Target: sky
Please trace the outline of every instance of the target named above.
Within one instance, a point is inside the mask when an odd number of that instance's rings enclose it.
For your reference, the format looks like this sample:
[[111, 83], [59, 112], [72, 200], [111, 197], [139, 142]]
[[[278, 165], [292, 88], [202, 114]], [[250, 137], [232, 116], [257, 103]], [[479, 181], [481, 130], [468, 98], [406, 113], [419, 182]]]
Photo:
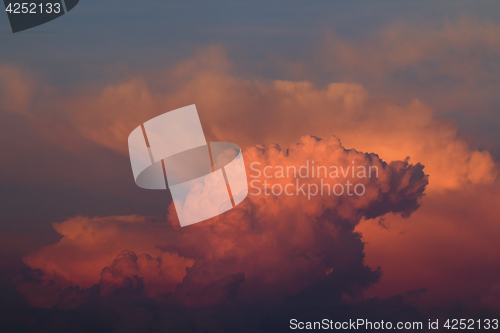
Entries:
[[[329, 317], [340, 320], [363, 316], [375, 320], [470, 318], [497, 318], [500, 310], [499, 223], [500, 97], [500, 15], [496, 1], [188, 1], [87, 1], [82, 1], [70, 13], [41, 26], [13, 35], [6, 15], [0, 15], [0, 314], [7, 331], [171, 331], [175, 332], [286, 331], [293, 315], [309, 321]], [[144, 190], [134, 184], [126, 140], [133, 129], [157, 115], [195, 103], [208, 141], [234, 142], [242, 148], [248, 175], [251, 163], [300, 166], [311, 160], [328, 165], [379, 165], [381, 172], [378, 180], [366, 182], [367, 193], [362, 198], [318, 196], [313, 198], [278, 196], [250, 196], [231, 211], [196, 225], [180, 228], [169, 192]]]

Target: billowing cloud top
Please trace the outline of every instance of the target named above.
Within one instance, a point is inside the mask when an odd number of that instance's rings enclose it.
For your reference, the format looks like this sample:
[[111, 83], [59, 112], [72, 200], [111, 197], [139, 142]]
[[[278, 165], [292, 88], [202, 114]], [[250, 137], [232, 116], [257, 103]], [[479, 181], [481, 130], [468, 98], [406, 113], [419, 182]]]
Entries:
[[[250, 196], [238, 206], [229, 212], [205, 222], [181, 229], [174, 214], [169, 214], [170, 224], [138, 216], [100, 218], [75, 218], [53, 226], [63, 237], [59, 243], [45, 247], [24, 258], [28, 265], [43, 272], [43, 278], [36, 284], [42, 289], [56, 285], [64, 287], [77, 285], [82, 288], [89, 288], [98, 283], [102, 295], [108, 295], [139, 277], [145, 292], [151, 297], [169, 292], [186, 304], [191, 306], [224, 302], [235, 295], [246, 302], [264, 301], [269, 302], [281, 301], [287, 296], [293, 296], [320, 283], [331, 283], [332, 297], [339, 297], [344, 293], [352, 293], [376, 281], [379, 274], [364, 265], [363, 242], [353, 229], [363, 217], [372, 218], [391, 212], [407, 216], [417, 209], [428, 181], [421, 165], [411, 165], [406, 161], [386, 163], [376, 155], [345, 149], [336, 137], [325, 140], [305, 135], [300, 142], [283, 151], [278, 145], [249, 147], [244, 153], [248, 173], [252, 175], [250, 165], [278, 166], [283, 165], [300, 167], [313, 160], [318, 164], [343, 167], [377, 167], [378, 177], [360, 179], [367, 190], [363, 196], [333, 196], [325, 194], [309, 198], [305, 196], [267, 195]], [[344, 285], [336, 286], [333, 281], [347, 272], [353, 272], [359, 281], [350, 286]], [[29, 298], [36, 287], [33, 282], [21, 280], [19, 286]], [[324, 178], [325, 183], [333, 185], [340, 181], [335, 178]], [[278, 178], [277, 183], [288, 184], [292, 179]], [[319, 180], [303, 179], [311, 184]]]

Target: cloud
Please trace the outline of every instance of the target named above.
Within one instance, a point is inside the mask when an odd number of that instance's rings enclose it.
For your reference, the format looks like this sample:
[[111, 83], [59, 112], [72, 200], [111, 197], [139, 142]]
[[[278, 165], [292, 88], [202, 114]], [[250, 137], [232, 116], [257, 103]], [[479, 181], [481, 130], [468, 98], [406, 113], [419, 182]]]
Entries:
[[[486, 51], [500, 52], [500, 44], [497, 37], [500, 33], [500, 27], [493, 22], [486, 20], [478, 20], [468, 17], [464, 17], [452, 21], [448, 19], [424, 26], [419, 22], [405, 22], [401, 21], [388, 25], [384, 28], [374, 31], [363, 39], [354, 39], [350, 41], [336, 39], [331, 35], [332, 55], [338, 57], [337, 61], [353, 70], [364, 71], [370, 73], [377, 71], [386, 75], [388, 70], [394, 70], [422, 64], [430, 61], [439, 65], [434, 70], [422, 68], [422, 76], [432, 74], [439, 75], [444, 73], [458, 77], [465, 78], [480, 74], [486, 74], [480, 60], [485, 60]], [[472, 46], [477, 48], [475, 53], [470, 53]], [[469, 60], [461, 62], [461, 66], [458, 65], [460, 60]], [[489, 73], [490, 77], [494, 77], [494, 73]]]
[[[362, 85], [350, 83], [330, 83], [324, 89], [308, 82], [275, 81], [271, 82], [249, 81], [231, 75], [227, 66], [220, 65], [228, 62], [221, 48], [211, 48], [163, 73], [161, 77], [143, 77], [106, 87], [99, 96], [91, 96], [75, 101], [70, 99], [65, 102], [72, 113], [80, 133], [89, 139], [126, 154], [126, 136], [137, 124], [169, 110], [193, 103], [197, 104], [204, 129], [209, 140], [234, 142], [243, 147], [257, 143], [291, 145], [297, 137], [297, 133], [309, 133], [325, 138], [336, 135], [346, 147], [377, 153], [385, 160], [404, 160], [408, 155], [413, 162], [425, 165], [430, 176], [430, 190], [438, 190], [459, 188], [468, 184], [491, 183], [497, 176], [497, 168], [493, 159], [487, 151], [478, 151], [470, 148], [468, 142], [457, 134], [457, 126], [450, 120], [437, 117], [433, 109], [413, 96], [410, 104], [402, 105], [393, 100], [370, 95]], [[156, 83], [162, 78], [163, 84]]]
[[[475, 149], [460, 135], [455, 122], [437, 116], [434, 109], [417, 99], [404, 103], [378, 96], [361, 84], [340, 82], [319, 86], [309, 82], [247, 80], [232, 74], [223, 49], [214, 47], [170, 68], [163, 69], [82, 93], [77, 87], [42, 95], [35, 109], [30, 103], [15, 105], [23, 114], [23, 135], [10, 136], [2, 169], [7, 178], [26, 183], [67, 184], [92, 190], [92, 196], [107, 191], [120, 197], [128, 171], [126, 139], [130, 131], [142, 122], [167, 111], [193, 103], [197, 104], [207, 138], [213, 141], [228, 141], [251, 147], [244, 152], [247, 163], [259, 161], [264, 165], [290, 164], [300, 166], [309, 160], [319, 164], [374, 163], [382, 170], [379, 179], [366, 182], [367, 194], [361, 198], [316, 196], [309, 200], [304, 197], [250, 197], [241, 206], [217, 219], [186, 229], [178, 229], [171, 205], [168, 222], [142, 216], [76, 217], [53, 225], [62, 238], [57, 244], [43, 247], [23, 259], [32, 269], [18, 280], [17, 287], [35, 307], [80, 308], [90, 302], [111, 302], [137, 299], [178, 305], [195, 307], [212, 305], [269, 302], [279, 304], [322, 296], [335, 304], [360, 299], [362, 290], [370, 296], [387, 297], [413, 289], [429, 288], [418, 300], [431, 304], [435, 300], [484, 298], [484, 304], [492, 304], [496, 271], [491, 269], [498, 257], [491, 238], [497, 232], [492, 220], [498, 171], [496, 162], [488, 152]], [[384, 216], [386, 229], [358, 226], [359, 220]], [[390, 212], [408, 217], [423, 202], [423, 206], [408, 219], [402, 220]], [[39, 157], [36, 172], [29, 172], [34, 157]], [[2, 119], [12, 119], [17, 113], [1, 112]], [[424, 202], [421, 198], [426, 181], [423, 171], [429, 175]], [[156, 193], [136, 192], [150, 200]], [[140, 318], [144, 313], [138, 310], [130, 316]], [[3, 133], [18, 132], [14, 125]], [[461, 268], [465, 262], [469, 268], [466, 275]], [[45, 83], [35, 82], [35, 91]], [[471, 272], [482, 271], [481, 279]], [[314, 135], [300, 138], [301, 132]], [[103, 152], [89, 155], [99, 149]]]
[[[300, 76], [291, 76], [298, 78], [309, 78], [312, 72], [319, 82], [329, 82], [332, 77], [342, 82], [353, 82], [360, 83], [373, 94], [389, 96], [404, 105], [417, 98], [432, 107], [436, 116], [454, 119], [459, 125], [460, 132], [475, 146], [492, 152], [498, 159], [499, 153], [497, 128], [500, 120], [498, 113], [499, 100], [496, 93], [499, 82], [499, 66], [496, 60], [500, 55], [500, 24], [489, 19], [466, 16], [456, 19], [446, 19], [435, 22], [420, 20], [390, 22], [384, 27], [360, 36], [347, 38], [337, 35], [334, 31], [327, 34], [322, 45], [318, 49], [314, 62], [309, 60], [307, 70]], [[289, 61], [282, 60], [285, 65]]]
[[[127, 156], [127, 135], [139, 124], [169, 110], [196, 103], [208, 141], [223, 141], [234, 142], [244, 147], [261, 143], [288, 146], [294, 143], [302, 132], [325, 138], [334, 135], [342, 140], [344, 146], [368, 152], [374, 152], [387, 161], [404, 160], [409, 156], [412, 162], [424, 164], [430, 177], [429, 190], [457, 189], [472, 184], [490, 184], [497, 178], [498, 168], [489, 152], [473, 149], [466, 139], [457, 134], [459, 130], [453, 121], [438, 117], [433, 109], [412, 95], [409, 103], [402, 104], [394, 100], [370, 94], [363, 85], [338, 81], [319, 88], [313, 82], [271, 81], [246, 80], [231, 74], [231, 65], [222, 47], [211, 47], [200, 51], [193, 57], [170, 67], [136, 76], [121, 82], [108, 84], [102, 89], [96, 88], [97, 93], [80, 93], [78, 87], [67, 93], [56, 92], [43, 96], [44, 113], [31, 113], [30, 121], [36, 124], [35, 130], [43, 133], [43, 140], [49, 140], [53, 145], [81, 151], [90, 141]], [[457, 46], [476, 39], [482, 28], [472, 29], [465, 42], [452, 36], [452, 28], [447, 28], [431, 41], [438, 46], [444, 38], [456, 40]], [[395, 27], [382, 34], [390, 43], [403, 38]], [[494, 31], [479, 39], [492, 44], [496, 29], [492, 26], [484, 31]], [[357, 44], [351, 47], [361, 56], [372, 53], [357, 48]], [[427, 38], [414, 37], [424, 43], [430, 43]], [[54, 110], [65, 110], [64, 115]], [[360, 66], [369, 62], [360, 60]], [[446, 102], [451, 98], [441, 96]], [[374, 59], [384, 59], [381, 55]]]
[[[360, 179], [367, 191], [365, 196], [351, 196], [346, 193], [342, 196], [318, 195], [311, 199], [306, 196], [251, 196], [231, 211], [205, 222], [184, 228], [180, 227], [171, 206], [168, 223], [138, 216], [95, 218], [76, 217], [61, 223], [54, 223], [54, 227], [63, 237], [58, 243], [44, 247], [24, 258], [24, 262], [33, 269], [43, 273], [35, 283], [27, 284], [32, 287], [48, 285], [73, 288], [71, 294], [75, 293], [75, 287], [88, 288], [97, 284], [102, 296], [109, 296], [130, 283], [139, 283], [145, 295], [152, 297], [170, 292], [186, 306], [197, 306], [223, 302], [232, 297], [244, 303], [267, 302], [283, 302], [287, 296], [297, 295], [318, 284], [329, 287], [338, 299], [343, 293], [354, 294], [378, 280], [379, 272], [364, 266], [363, 242], [353, 229], [363, 217], [376, 217], [391, 212], [407, 217], [418, 208], [427, 182], [422, 166], [399, 162], [385, 163], [376, 155], [345, 149], [336, 137], [324, 140], [309, 136], [303, 136], [300, 144], [295, 144], [283, 152], [278, 145], [249, 147], [244, 153], [246, 164], [259, 163], [271, 166], [282, 165], [300, 167], [313, 160], [328, 166], [377, 166], [377, 177]], [[346, 271], [356, 275], [360, 283], [348, 284], [332, 284], [336, 277], [346, 275]], [[333, 186], [339, 179], [323, 179]], [[305, 182], [312, 183], [319, 181], [315, 178]], [[278, 179], [283, 182], [292, 180]]]
[[[43, 272], [43, 281], [64, 288], [77, 285], [82, 288], [88, 288], [102, 280], [104, 292], [113, 286], [111, 282], [121, 283], [125, 276], [141, 275], [149, 283], [146, 292], [154, 294], [160, 291], [165, 292], [173, 289], [177, 283], [181, 282], [185, 274], [185, 268], [193, 264], [192, 260], [181, 258], [174, 254], [162, 253], [155, 247], [175, 237], [164, 224], [156, 219], [137, 216], [122, 216], [118, 217], [91, 218], [76, 217], [61, 223], [54, 223], [53, 228], [64, 237], [56, 244], [44, 247], [24, 257], [24, 262], [33, 268], [40, 268]], [[124, 250], [132, 251], [140, 255], [128, 255]], [[46, 299], [49, 305], [51, 299]], [[164, 272], [165, 266], [169, 269]]]
[[103, 295], [109, 295], [118, 287], [122, 286], [127, 278], [136, 276], [141, 277], [145, 287], [145, 293], [151, 297], [153, 297], [160, 293], [164, 293], [173, 291], [176, 285], [181, 282], [185, 274], [185, 270], [192, 263], [188, 260], [178, 260], [176, 263], [169, 259], [177, 256], [172, 256], [164, 253], [160, 254], [158, 258], [154, 258], [147, 254], [142, 254], [138, 256], [133, 251], [125, 250], [118, 254], [110, 266], [102, 269], [99, 283]]
[[[286, 161], [296, 165], [314, 159], [316, 163], [344, 163], [321, 155], [321, 150], [346, 153], [343, 146], [370, 153], [346, 152], [361, 163], [381, 163], [371, 152], [387, 164], [387, 179], [380, 178], [378, 183], [367, 183], [367, 195], [363, 199], [340, 202], [337, 197], [315, 198], [302, 204], [304, 198], [292, 197], [284, 201], [255, 197], [248, 199], [248, 203], [227, 215], [242, 222], [241, 228], [261, 228], [275, 220], [293, 220], [299, 217], [322, 219], [344, 218], [352, 222], [332, 229], [355, 226], [363, 216], [374, 218], [389, 212], [410, 213], [418, 207], [420, 191], [418, 186], [408, 186], [411, 175], [419, 175], [417, 162], [423, 164], [429, 177], [424, 203], [437, 203], [423, 218], [410, 217], [401, 224], [420, 226], [418, 236], [433, 232], [428, 225], [440, 214], [439, 202], [443, 196], [468, 191], [477, 195], [479, 201], [486, 193], [474, 189], [495, 188], [497, 180], [497, 164], [488, 152], [474, 149], [459, 134], [455, 122], [437, 116], [433, 109], [419, 100], [414, 100], [406, 105], [371, 94], [363, 85], [351, 83], [332, 83], [320, 88], [311, 82], [267, 81], [249, 81], [230, 74], [231, 65], [221, 48], [210, 48], [188, 60], [154, 74], [145, 74], [126, 81], [110, 84], [97, 93], [81, 93], [76, 89], [67, 94], [56, 92], [44, 96], [44, 104], [55, 110], [65, 110], [65, 116], [47, 109], [42, 118], [39, 112], [30, 111], [28, 121], [32, 122], [29, 133], [40, 133], [40, 138], [34, 141], [59, 148], [57, 155], [66, 150], [82, 159], [95, 144], [124, 157], [119, 162], [123, 164], [127, 156], [126, 140], [128, 133], [140, 123], [166, 111], [196, 102], [208, 140], [237, 142], [241, 147], [252, 146], [245, 151], [246, 160], [276, 163]], [[175, 233], [162, 223], [143, 217], [76, 218], [55, 226], [64, 237], [59, 244], [36, 251], [25, 257], [26, 263], [45, 272], [43, 281], [52, 281], [63, 288], [78, 285], [82, 290], [100, 282], [103, 268], [112, 268], [117, 255], [125, 250], [132, 251], [137, 258], [156, 266], [158, 270], [147, 270], [133, 259], [116, 278], [115, 286], [134, 276], [142, 277], [146, 295], [166, 292], [154, 284], [167, 285], [169, 290], [186, 279], [184, 288], [197, 290], [213, 282], [241, 272], [245, 273], [245, 281], [238, 286], [238, 294], [256, 300], [260, 297], [279, 299], [306, 289], [332, 268], [320, 260], [312, 267], [310, 261], [285, 259], [283, 266], [291, 280], [276, 284], [276, 293], [262, 296], [245, 287], [267, 279], [228, 259], [227, 271], [203, 273], [211, 264], [199, 260], [205, 254], [194, 245], [214, 246], [217, 254], [235, 245], [227, 237], [217, 238], [212, 234], [240, 230], [224, 219], [208, 232], [213, 238], [182, 235], [191, 249], [171, 239]], [[430, 279], [421, 284], [413, 280], [391, 263], [398, 262], [395, 257], [421, 253], [422, 237], [411, 236], [412, 241], [382, 237], [379, 229], [370, 229], [360, 239], [348, 233], [344, 242], [325, 249], [342, 253], [351, 253], [344, 246], [359, 254], [356, 260], [362, 260], [363, 240], [375, 246], [377, 237], [384, 241], [380, 248], [368, 247], [384, 259], [370, 261], [370, 267], [386, 266], [392, 282], [400, 281], [400, 291], [442, 284], [446, 279]], [[91, 158], [107, 168], [88, 166], [92, 173], [77, 183], [74, 174], [45, 167], [64, 178], [51, 178], [51, 183], [68, 182], [100, 192], [102, 184], [112, 178], [107, 188], [128, 176], [123, 167], [99, 154]], [[300, 246], [308, 246], [320, 231], [299, 225], [290, 233], [283, 222], [275, 223], [280, 226], [266, 244], [256, 236], [243, 241], [258, 249], [259, 241], [270, 250], [282, 246], [283, 239], [303, 240]], [[256, 268], [273, 272], [279, 259], [262, 252], [254, 258], [247, 251], [239, 250], [249, 263], [259, 258], [264, 263]], [[447, 221], [449, 228], [445, 233], [436, 233], [432, 240], [438, 244], [441, 238], [458, 232], [452, 225], [456, 218], [451, 208], [440, 220]], [[476, 216], [479, 208], [453, 196], [456, 200], [445, 207], [463, 206], [465, 216]], [[164, 261], [176, 268], [176, 279], [163, 280]], [[310, 133], [318, 137], [330, 138], [333, 134], [342, 141], [342, 149], [336, 138], [319, 141], [310, 136], [300, 139], [298, 133]], [[308, 275], [291, 269], [295, 263], [315, 272]], [[442, 257], [458, 265], [463, 258], [452, 253]], [[26, 166], [31, 154], [20, 161], [20, 154], [14, 154], [13, 161]], [[495, 282], [488, 278], [480, 292], [484, 292]], [[393, 218], [389, 215], [384, 223], [391, 230]], [[454, 242], [449, 249], [468, 248]], [[303, 147], [316, 150], [317, 155], [309, 155]], [[174, 226], [175, 213], [171, 206], [169, 215]], [[97, 184], [91, 184], [85, 179], [103, 179]], [[371, 278], [362, 283], [366, 286], [378, 279]], [[404, 164], [408, 155], [414, 167]], [[324, 211], [325, 207], [336, 211], [334, 215]], [[282, 253], [297, 251], [295, 247], [290, 247]], [[256, 142], [266, 143], [267, 147], [254, 146]], [[291, 149], [279, 149], [275, 142]], [[468, 281], [462, 279], [455, 290]], [[48, 297], [48, 304], [54, 304], [54, 298]], [[309, 258], [310, 254], [302, 252], [303, 258]], [[380, 194], [379, 187], [389, 189]], [[51, 132], [55, 127], [57, 140]], [[93, 233], [103, 236], [99, 241]], [[263, 209], [269, 200], [269, 209]]]

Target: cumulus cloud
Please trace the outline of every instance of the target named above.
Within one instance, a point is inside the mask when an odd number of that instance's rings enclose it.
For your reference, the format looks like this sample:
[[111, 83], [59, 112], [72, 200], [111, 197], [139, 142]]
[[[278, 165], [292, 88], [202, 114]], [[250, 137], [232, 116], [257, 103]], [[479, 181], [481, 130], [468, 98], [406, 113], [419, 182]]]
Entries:
[[[181, 282], [185, 274], [185, 268], [192, 265], [192, 260], [181, 258], [174, 254], [160, 253], [156, 246], [173, 238], [162, 222], [155, 219], [137, 216], [122, 216], [116, 217], [94, 218], [76, 217], [61, 223], [54, 223], [53, 228], [64, 237], [58, 243], [51, 246], [43, 247], [25, 257], [24, 262], [34, 268], [40, 268], [43, 272], [43, 281], [47, 281], [62, 288], [77, 285], [82, 288], [88, 288], [102, 280], [104, 290], [121, 281], [126, 276], [140, 275], [145, 278], [145, 282], [150, 282], [146, 291], [153, 295], [159, 291], [165, 292], [173, 289], [177, 283]], [[139, 254], [127, 257], [125, 250], [132, 251]], [[166, 264], [168, 270], [163, 272]]]
[[393, 100], [370, 95], [362, 85], [350, 83], [331, 83], [324, 87], [317, 87], [311, 82], [276, 81], [272, 82], [250, 81], [231, 75], [223, 50], [219, 48], [209, 48], [194, 58], [178, 64], [157, 77], [142, 77], [106, 87], [100, 95], [61, 100], [74, 118], [80, 133], [86, 138], [126, 154], [126, 136], [136, 125], [164, 112], [193, 103], [197, 104], [204, 129], [209, 140], [234, 142], [243, 147], [263, 143], [267, 144], [278, 143], [287, 147], [295, 142], [298, 133], [311, 133], [319, 137], [327, 138], [334, 135], [340, 138], [346, 147], [376, 153], [388, 161], [406, 159], [409, 155], [413, 162], [425, 165], [430, 176], [430, 190], [457, 189], [469, 184], [492, 183], [497, 176], [497, 168], [493, 159], [487, 151], [478, 151], [470, 148], [468, 142], [457, 134], [457, 126], [450, 120], [437, 117], [433, 109], [413, 96], [410, 104], [402, 105]]
[[[129, 284], [143, 288], [144, 294], [152, 297], [169, 292], [186, 305], [195, 306], [222, 302], [232, 297], [244, 302], [282, 302], [288, 296], [295, 296], [319, 284], [330, 288], [337, 298], [344, 293], [356, 293], [378, 280], [379, 272], [365, 266], [362, 240], [353, 230], [363, 217], [376, 217], [391, 212], [407, 217], [418, 208], [427, 182], [422, 166], [399, 162], [386, 163], [376, 155], [345, 149], [336, 137], [325, 140], [305, 135], [299, 144], [295, 144], [284, 152], [278, 145], [249, 147], [243, 154], [250, 173], [249, 164], [302, 166], [312, 160], [330, 166], [375, 166], [378, 170], [376, 178], [360, 178], [366, 188], [366, 196], [349, 196], [346, 192], [343, 196], [320, 195], [310, 198], [303, 196], [250, 196], [233, 210], [205, 222], [181, 229], [174, 214], [169, 214], [169, 223], [138, 216], [95, 218], [77, 217], [61, 223], [55, 223], [54, 228], [64, 237], [56, 244], [44, 247], [23, 259], [30, 267], [43, 273], [31, 287], [47, 284], [73, 288], [65, 294], [83, 293], [79, 288], [89, 288], [94, 284], [98, 285], [101, 296], [109, 296]], [[332, 284], [336, 277], [342, 276], [346, 271], [358, 276], [359, 283], [352, 285]], [[326, 183], [335, 184], [339, 180], [327, 178]], [[317, 179], [304, 180], [314, 183]]]
[[[273, 81], [252, 81], [232, 75], [230, 70], [231, 65], [222, 48], [212, 47], [201, 51], [194, 57], [169, 68], [159, 70], [154, 74], [145, 74], [117, 83], [107, 85], [93, 94], [80, 94], [76, 88], [72, 93], [60, 94], [56, 92], [43, 97], [47, 109], [42, 118], [34, 114], [32, 121], [37, 124], [36, 128], [55, 145], [63, 145], [70, 149], [81, 146], [86, 139], [126, 155], [128, 134], [139, 124], [167, 111], [195, 103], [198, 108], [205, 133], [209, 141], [223, 141], [234, 142], [243, 147], [263, 143], [268, 145], [274, 143], [286, 146], [292, 145], [300, 134], [309, 133], [324, 138], [334, 135], [342, 139], [344, 146], [368, 152], [374, 152], [387, 161], [404, 160], [409, 156], [412, 162], [424, 164], [430, 177], [429, 190], [459, 189], [472, 184], [490, 184], [496, 179], [498, 171], [493, 158], [487, 151], [479, 151], [470, 147], [469, 143], [457, 134], [458, 128], [453, 121], [438, 117], [433, 109], [412, 95], [409, 103], [403, 104], [391, 99], [372, 95], [360, 84], [341, 82], [330, 83], [322, 88], [311, 82]], [[372, 54], [351, 46], [361, 55]], [[476, 29], [468, 40], [473, 40], [480, 30]], [[451, 33], [447, 27], [443, 34], [449, 38]], [[64, 116], [60, 115], [55, 110], [64, 110]], [[484, 37], [486, 42], [493, 39]]]
[[[55, 92], [40, 97], [44, 108], [30, 109], [28, 104], [16, 104], [30, 125], [26, 133], [38, 133], [22, 150], [26, 154], [9, 153], [2, 172], [19, 180], [71, 184], [100, 192], [104, 189], [91, 181], [114, 179], [106, 185], [111, 188], [127, 176], [127, 136], [137, 125], [159, 114], [193, 103], [197, 104], [207, 138], [211, 141], [228, 141], [251, 147], [244, 152], [248, 175], [252, 173], [248, 163], [259, 161], [267, 165], [290, 164], [298, 166], [313, 160], [318, 164], [334, 164], [346, 166], [351, 163], [378, 165], [380, 178], [365, 180], [366, 196], [360, 197], [315, 196], [310, 200], [304, 197], [251, 196], [240, 206], [218, 218], [188, 229], [179, 229], [171, 205], [168, 223], [140, 216], [76, 217], [53, 226], [63, 236], [59, 243], [32, 252], [23, 260], [33, 268], [18, 280], [18, 288], [36, 306], [74, 307], [99, 297], [111, 298], [126, 294], [165, 299], [194, 306], [243, 300], [277, 302], [292, 298], [307, 299], [307, 295], [324, 295], [338, 301], [356, 297], [356, 293], [380, 280], [379, 265], [387, 269], [387, 281], [377, 292], [389, 297], [397, 284], [399, 291], [429, 287], [423, 298], [443, 285], [450, 286], [447, 279], [455, 278], [449, 297], [468, 286], [479, 286], [471, 275], [461, 274], [459, 267], [466, 256], [464, 252], [473, 248], [468, 238], [473, 231], [477, 246], [489, 246], [467, 262], [478, 265], [486, 276], [479, 289], [470, 289], [469, 296], [481, 291], [485, 296], [495, 281], [489, 268], [498, 251], [483, 238], [496, 229], [492, 224], [472, 223], [470, 216], [483, 216], [482, 223], [497, 204], [479, 205], [497, 186], [497, 164], [489, 153], [472, 148], [459, 134], [454, 122], [438, 117], [432, 108], [419, 100], [403, 103], [377, 96], [360, 84], [342, 82], [318, 86], [311, 82], [245, 80], [230, 73], [230, 64], [221, 48], [209, 48], [191, 59], [167, 69], [111, 84], [96, 92], [81, 94], [77, 89], [65, 93]], [[75, 168], [70, 171], [57, 160], [43, 168], [37, 168], [38, 175], [54, 174], [48, 179], [20, 170], [16, 165], [30, 165], [39, 144], [55, 149], [77, 152], [80, 159], [87, 159], [87, 150], [99, 145], [108, 153], [121, 155], [118, 163], [98, 154], [79, 171], [89, 176], [75, 180]], [[388, 212], [407, 216], [418, 209], [426, 181], [421, 165], [429, 176], [422, 216], [400, 221]], [[388, 235], [380, 236], [384, 230], [358, 226], [359, 220], [384, 216]], [[442, 266], [432, 264], [437, 252], [441, 261], [453, 263], [449, 274], [444, 274]], [[380, 257], [364, 263], [364, 251], [367, 247]], [[406, 272], [420, 272], [428, 272], [426, 281], [409, 276]], [[299, 139], [299, 133], [310, 133], [325, 140], [309, 136]], [[415, 234], [407, 239], [395, 231]], [[467, 192], [473, 193], [460, 199], [455, 195]], [[463, 241], [447, 243], [441, 239], [459, 239]], [[427, 251], [422, 250], [422, 244], [431, 244]], [[450, 250], [446, 252], [441, 244], [447, 244]], [[290, 179], [279, 179], [281, 185]], [[259, 141], [267, 146], [254, 146]], [[21, 139], [11, 144], [21, 145]]]
[[[418, 187], [402, 187], [403, 191], [397, 190], [398, 186], [408, 184], [411, 175], [417, 174], [417, 165], [409, 169], [404, 162], [409, 155], [411, 163], [421, 163], [429, 177], [427, 192], [428, 203], [450, 191], [470, 191], [478, 186], [494, 186], [497, 176], [496, 163], [488, 152], [475, 150], [457, 134], [457, 127], [453, 122], [437, 117], [432, 108], [417, 99], [404, 106], [392, 100], [371, 95], [362, 85], [350, 83], [334, 83], [319, 88], [312, 83], [281, 81], [272, 82], [250, 81], [233, 76], [230, 72], [229, 62], [220, 48], [211, 48], [188, 60], [155, 75], [145, 75], [122, 83], [110, 84], [98, 94], [69, 94], [65, 96], [51, 95], [50, 104], [67, 111], [64, 124], [58, 124], [57, 129], [64, 128], [82, 141], [89, 140], [125, 156], [127, 152], [126, 141], [128, 133], [140, 123], [164, 112], [195, 102], [198, 107], [203, 126], [209, 140], [237, 142], [241, 147], [253, 146], [245, 151], [246, 161], [303, 163], [304, 159], [315, 160], [318, 164], [335, 162], [324, 157], [308, 156], [300, 147], [344, 151], [334, 139], [318, 141], [308, 136], [298, 146], [299, 150], [295, 152], [293, 143], [299, 141], [296, 133], [312, 133], [319, 137], [329, 138], [333, 134], [342, 140], [343, 146], [378, 155], [387, 165], [388, 179], [379, 178], [378, 183], [368, 183], [366, 197], [340, 202], [338, 197], [316, 198], [301, 205], [303, 198], [291, 197], [284, 201], [266, 198], [250, 197], [247, 205], [227, 214], [250, 221], [253, 212], [264, 213], [256, 201], [273, 202], [274, 212], [270, 209], [264, 212], [275, 219], [279, 212], [292, 208], [292, 212], [302, 209], [305, 217], [307, 208], [318, 219], [324, 202], [341, 217], [375, 217], [390, 211], [402, 214], [413, 211], [418, 205], [414, 199], [419, 197]], [[200, 264], [193, 264], [202, 255], [171, 240], [170, 231], [160, 232], [165, 226], [149, 222], [128, 224], [113, 217], [96, 224], [97, 219], [76, 218], [71, 222], [82, 226], [89, 223], [78, 237], [70, 241], [70, 231], [59, 230], [67, 234], [55, 248], [47, 247], [28, 255], [24, 261], [34, 268], [42, 267], [47, 281], [53, 280], [66, 287], [71, 285], [86, 289], [99, 282], [103, 268], [112, 266], [112, 262], [121, 251], [130, 250], [138, 257], [148, 255], [154, 263], [170, 253], [162, 246], [171, 246], [182, 252], [176, 260], [177, 279], [168, 283], [181, 283], [184, 277], [195, 288], [239, 272], [245, 272], [245, 280], [239, 288], [248, 293], [243, 286], [252, 284], [256, 277], [235, 265], [233, 271], [211, 277], [196, 284], [197, 274], [189, 275], [189, 269], [195, 271]], [[88, 249], [92, 236], [84, 241], [87, 230], [115, 236], [130, 227], [123, 240], [116, 243], [103, 240], [97, 248], [104, 248], [100, 251], [82, 250], [89, 264], [75, 260], [74, 264], [64, 258], [64, 253], [70, 253], [77, 259], [80, 249]], [[277, 287], [276, 297], [281, 298], [292, 290], [301, 290], [295, 285], [282, 284]], [[35, 128], [46, 133], [53, 120], [50, 116], [38, 120], [34, 114], [37, 124]], [[439, 207], [434, 207], [425, 220], [410, 218], [417, 224], [432, 220]], [[381, 264], [373, 260], [372, 268], [380, 265], [390, 267], [395, 258], [390, 256]], [[369, 159], [366, 154], [353, 153], [357, 162], [366, 163]], [[387, 249], [400, 243], [397, 238], [385, 238]], [[370, 228], [370, 233], [364, 232], [363, 237], [371, 239], [370, 244], [378, 244], [369, 236], [381, 233]], [[420, 288], [421, 284], [403, 283], [400, 290]], [[286, 150], [270, 144], [275, 141], [290, 147], [288, 156]], [[390, 183], [389, 178], [394, 181], [387, 192], [377, 190]], [[209, 240], [201, 237], [192, 243], [209, 244]], [[303, 287], [315, 279], [309, 276], [303, 278]], [[233, 244], [226, 239], [216, 247]], [[174, 219], [175, 213], [170, 206], [169, 218]], [[256, 142], [266, 143], [267, 147], [254, 146]], [[156, 231], [150, 231], [150, 224], [158, 226]], [[323, 268], [326, 273], [332, 268], [325, 264]], [[307, 230], [304, 235], [313, 234], [318, 231]], [[411, 253], [421, 253], [414, 248], [408, 248]], [[66, 136], [63, 131], [58, 133], [59, 139]], [[146, 275], [140, 268], [136, 276]], [[374, 163], [381, 163], [369, 153]], [[354, 245], [361, 241], [349, 238]], [[253, 174], [247, 163], [247, 174]], [[126, 278], [120, 275], [116, 283]], [[289, 219], [293, 220], [295, 214], [290, 213]], [[469, 214], [476, 214], [471, 206]], [[107, 180], [110, 170], [106, 170], [105, 175]], [[157, 293], [155, 288], [146, 293]], [[138, 242], [141, 233], [145, 238]], [[149, 285], [146, 276], [143, 284]], [[390, 215], [386, 221], [390, 227]]]

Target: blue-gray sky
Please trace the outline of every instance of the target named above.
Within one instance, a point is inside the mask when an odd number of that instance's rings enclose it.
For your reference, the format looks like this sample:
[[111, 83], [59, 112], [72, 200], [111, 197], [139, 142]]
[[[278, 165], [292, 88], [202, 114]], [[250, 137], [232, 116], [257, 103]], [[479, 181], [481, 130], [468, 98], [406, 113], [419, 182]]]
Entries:
[[332, 32], [344, 38], [356, 39], [397, 22], [412, 22], [424, 26], [438, 24], [446, 19], [454, 20], [466, 15], [480, 20], [489, 19], [495, 22], [500, 21], [500, 5], [494, 1], [407, 1], [403, 0], [359, 1], [316, 0], [312, 1], [220, 1], [169, 1], [149, 0], [140, 2], [127, 0], [97, 1], [92, 0], [81, 0], [76, 10], [61, 18], [18, 34], [10, 33], [6, 13], [0, 18], [1, 42], [0, 61], [19, 64], [47, 75], [56, 82], [77, 82], [81, 80], [98, 80], [103, 75], [101, 66], [121, 64], [136, 68], [155, 66], [162, 66], [190, 55], [195, 49], [212, 44], [221, 44], [227, 48], [231, 58], [239, 63], [250, 72], [258, 70], [260, 75], [273, 79], [282, 78], [265, 61], [271, 54], [284, 55], [298, 61], [310, 57], [310, 49], [318, 47], [327, 32]]

